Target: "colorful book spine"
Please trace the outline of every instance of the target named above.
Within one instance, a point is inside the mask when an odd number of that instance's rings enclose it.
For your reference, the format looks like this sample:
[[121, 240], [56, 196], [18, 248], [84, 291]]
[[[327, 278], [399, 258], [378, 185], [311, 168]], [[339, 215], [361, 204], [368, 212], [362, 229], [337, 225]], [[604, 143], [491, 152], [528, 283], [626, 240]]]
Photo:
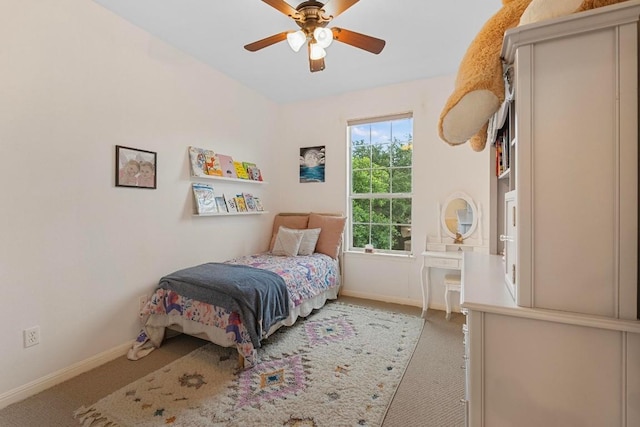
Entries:
[[228, 211], [227, 205], [226, 202], [225, 197], [226, 196], [223, 195], [219, 196], [215, 196], [216, 203], [218, 212], [223, 213], [227, 213]]
[[188, 148], [190, 160], [191, 168], [191, 175], [201, 177], [206, 175], [205, 160], [205, 154], [203, 149], [191, 146]]
[[227, 205], [227, 209], [229, 213], [234, 213], [238, 212], [237, 204], [236, 201], [235, 197], [231, 196], [225, 196], [225, 200]]
[[233, 158], [230, 156], [222, 154], [218, 154], [218, 158], [222, 172], [222, 176], [228, 178], [237, 178], [236, 170], [234, 164]]
[[246, 212], [248, 211], [247, 208], [245, 201], [245, 200], [242, 194], [239, 194], [235, 196], [238, 212]]
[[257, 211], [253, 195], [249, 193], [242, 193], [242, 197], [244, 198], [245, 204], [246, 207], [248, 212], [253, 212]]
[[192, 186], [195, 204], [195, 209], [197, 214], [205, 214], [214, 213], [218, 212], [218, 211], [214, 195], [214, 190], [212, 186], [207, 184], [197, 183], [192, 183]]
[[205, 163], [206, 171], [207, 175], [216, 176], [224, 176], [218, 159], [216, 154], [211, 150], [205, 150]]
[[243, 163], [238, 161], [233, 161], [235, 169], [236, 170], [237, 178], [244, 179], [249, 179], [249, 176], [246, 170], [243, 165]]
[[260, 198], [256, 197], [253, 197], [256, 208], [256, 211], [261, 212], [265, 211], [263, 206]]

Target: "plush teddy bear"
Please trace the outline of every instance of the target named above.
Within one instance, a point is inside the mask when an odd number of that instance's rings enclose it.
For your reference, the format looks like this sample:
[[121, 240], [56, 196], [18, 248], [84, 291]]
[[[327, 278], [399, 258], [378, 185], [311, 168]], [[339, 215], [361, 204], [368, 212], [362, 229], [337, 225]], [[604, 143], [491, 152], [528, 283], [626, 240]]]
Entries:
[[468, 141], [474, 151], [482, 151], [486, 144], [488, 123], [491, 117], [499, 108], [505, 98], [502, 63], [500, 56], [505, 31], [516, 26], [532, 23], [573, 13], [622, 2], [627, 0], [503, 0], [503, 7], [487, 21], [468, 48], [460, 64], [453, 92], [443, 108], [438, 125], [438, 131], [441, 139], [451, 145], [458, 145]]

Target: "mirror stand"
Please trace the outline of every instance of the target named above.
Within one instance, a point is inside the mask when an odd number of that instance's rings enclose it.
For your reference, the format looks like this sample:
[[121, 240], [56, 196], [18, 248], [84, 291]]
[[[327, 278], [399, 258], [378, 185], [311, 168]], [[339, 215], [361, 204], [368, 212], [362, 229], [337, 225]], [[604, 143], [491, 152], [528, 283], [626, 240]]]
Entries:
[[443, 204], [437, 203], [438, 223], [438, 231], [436, 239], [427, 235], [427, 250], [440, 251], [460, 251], [471, 250], [483, 244], [482, 231], [482, 214], [480, 206], [475, 204], [472, 198], [467, 194], [463, 192], [455, 192], [448, 197]]

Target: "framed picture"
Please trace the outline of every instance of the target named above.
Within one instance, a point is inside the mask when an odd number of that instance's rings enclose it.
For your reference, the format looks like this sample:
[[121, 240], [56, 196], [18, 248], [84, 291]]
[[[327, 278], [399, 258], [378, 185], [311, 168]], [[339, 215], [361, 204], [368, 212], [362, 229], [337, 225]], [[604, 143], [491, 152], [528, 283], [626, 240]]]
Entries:
[[115, 163], [116, 167], [115, 182], [116, 186], [123, 187], [128, 187], [156, 189], [157, 155], [155, 152], [116, 145], [116, 158]]
[[312, 147], [308, 147], [300, 148], [300, 170], [299, 175], [300, 183], [325, 182], [325, 146], [316, 146]]

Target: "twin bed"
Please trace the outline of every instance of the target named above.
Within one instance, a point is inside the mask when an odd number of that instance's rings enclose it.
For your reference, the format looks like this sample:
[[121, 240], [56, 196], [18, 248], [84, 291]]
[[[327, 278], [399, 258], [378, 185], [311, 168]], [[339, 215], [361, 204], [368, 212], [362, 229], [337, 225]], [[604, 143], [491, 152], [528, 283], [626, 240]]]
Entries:
[[345, 218], [339, 215], [287, 213], [275, 215], [269, 252], [235, 258], [222, 263], [207, 263], [177, 271], [162, 278], [149, 301], [142, 311], [143, 327], [127, 357], [136, 361], [161, 345], [168, 329], [199, 337], [225, 347], [237, 347], [241, 366], [248, 368], [257, 364], [257, 351], [262, 341], [282, 326], [292, 326], [299, 317], [306, 317], [315, 309], [321, 308], [328, 299], [337, 299], [341, 281], [340, 251]]

